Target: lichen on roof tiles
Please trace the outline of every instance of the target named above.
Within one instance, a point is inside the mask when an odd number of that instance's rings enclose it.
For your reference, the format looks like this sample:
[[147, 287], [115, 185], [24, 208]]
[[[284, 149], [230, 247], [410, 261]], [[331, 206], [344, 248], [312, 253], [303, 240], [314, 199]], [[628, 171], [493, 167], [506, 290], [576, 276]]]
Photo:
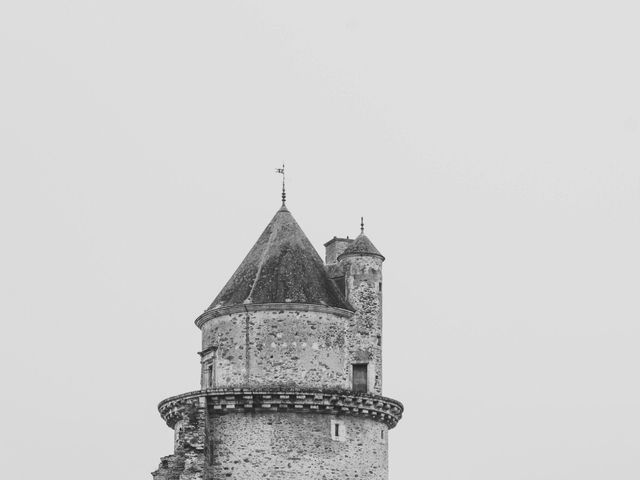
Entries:
[[338, 256], [338, 260], [339, 259], [344, 256], [349, 255], [363, 255], [380, 256], [384, 261], [384, 257], [378, 250], [364, 233], [362, 233]]
[[328, 277], [322, 260], [287, 208], [283, 206], [278, 210], [257, 241], [235, 272], [212, 303], [208, 310], [245, 304], [296, 303], [321, 305], [351, 310], [354, 310], [344, 298], [333, 281]]

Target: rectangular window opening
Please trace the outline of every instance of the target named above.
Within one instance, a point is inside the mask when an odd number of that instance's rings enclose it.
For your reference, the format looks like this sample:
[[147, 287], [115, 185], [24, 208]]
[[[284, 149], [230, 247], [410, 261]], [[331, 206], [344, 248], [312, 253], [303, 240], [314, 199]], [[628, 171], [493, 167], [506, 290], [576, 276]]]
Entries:
[[356, 392], [361, 392], [366, 393], [368, 390], [367, 380], [368, 374], [367, 370], [368, 364], [353, 364], [353, 376], [352, 374], [353, 390]]
[[216, 367], [218, 346], [212, 346], [201, 352], [199, 352], [202, 358], [201, 360], [202, 364], [202, 371], [201, 388], [205, 389], [210, 388], [214, 388], [216, 385]]
[[214, 367], [213, 363], [212, 363], [207, 366], [207, 387], [210, 388], [214, 387]]

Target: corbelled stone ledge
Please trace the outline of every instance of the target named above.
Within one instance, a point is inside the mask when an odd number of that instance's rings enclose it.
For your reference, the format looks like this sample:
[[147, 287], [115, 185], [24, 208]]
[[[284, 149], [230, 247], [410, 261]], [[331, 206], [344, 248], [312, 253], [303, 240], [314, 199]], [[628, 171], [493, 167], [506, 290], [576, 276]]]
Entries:
[[365, 393], [357, 393], [350, 390], [310, 389], [282, 389], [239, 388], [235, 389], [209, 389], [190, 392], [163, 400], [158, 407], [160, 414], [169, 427], [173, 428], [176, 422], [181, 419], [186, 407], [197, 405], [219, 415], [238, 412], [268, 412], [321, 413], [339, 415], [366, 416], [386, 424], [389, 428], [393, 428], [401, 418], [404, 408], [400, 402], [386, 397]]

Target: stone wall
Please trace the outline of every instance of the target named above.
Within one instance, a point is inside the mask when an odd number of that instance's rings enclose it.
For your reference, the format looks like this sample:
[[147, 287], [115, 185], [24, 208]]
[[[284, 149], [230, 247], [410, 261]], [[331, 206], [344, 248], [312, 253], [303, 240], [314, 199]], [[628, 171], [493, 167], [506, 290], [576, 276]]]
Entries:
[[[277, 479], [334, 480], [387, 480], [387, 428], [384, 424], [365, 418], [316, 414], [294, 413], [233, 413], [220, 416], [212, 416], [209, 420], [211, 426], [209, 444], [212, 449], [207, 452], [206, 479], [251, 480]], [[336, 421], [340, 424], [341, 435], [338, 439], [334, 434]]]
[[341, 259], [340, 266], [345, 275], [347, 298], [350, 303], [356, 310], [355, 315], [350, 319], [347, 333], [348, 355], [353, 362], [368, 363], [368, 368], [370, 392], [382, 395], [382, 259], [374, 256], [348, 256]]
[[349, 389], [352, 385], [352, 364], [357, 363], [368, 363], [368, 391], [382, 395], [382, 259], [370, 256], [351, 256], [341, 259], [340, 266], [344, 272], [347, 294], [350, 303], [356, 310], [355, 314], [332, 313], [331, 309], [303, 310], [300, 306], [275, 310], [247, 310], [211, 318], [202, 325], [202, 349], [201, 388], [216, 388], [269, 386], [311, 388], [323, 387]]
[[206, 398], [195, 398], [186, 401], [180, 412], [180, 419], [174, 424], [174, 454], [162, 458], [158, 469], [152, 475], [154, 480], [202, 480], [204, 475], [206, 431], [208, 422]]
[[215, 387], [222, 388], [228, 387], [287, 386], [299, 388], [349, 388], [349, 349], [346, 344], [350, 319], [334, 313], [298, 310], [264, 310], [235, 313], [214, 318], [206, 322], [202, 327], [203, 353], [202, 374], [202, 388], [206, 388], [209, 362], [214, 362]]
[[155, 480], [193, 480], [279, 478], [331, 480], [336, 479], [362, 479], [387, 480], [387, 466], [388, 430], [396, 425], [402, 416], [403, 406], [397, 401], [372, 394], [356, 393], [346, 390], [332, 392], [325, 389], [312, 391], [296, 390], [253, 391], [242, 389], [213, 389], [191, 392], [166, 399], [159, 406], [160, 414], [175, 434], [175, 454], [163, 458], [157, 471], [152, 474]]

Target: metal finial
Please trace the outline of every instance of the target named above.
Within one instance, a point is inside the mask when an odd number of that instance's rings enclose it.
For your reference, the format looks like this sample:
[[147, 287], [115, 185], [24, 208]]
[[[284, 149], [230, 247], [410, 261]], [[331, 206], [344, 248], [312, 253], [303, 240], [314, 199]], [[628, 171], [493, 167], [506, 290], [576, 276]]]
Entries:
[[283, 163], [282, 168], [277, 168], [276, 171], [277, 173], [282, 174], [282, 204], [284, 207], [286, 200], [285, 177], [285, 166]]
[[365, 233], [364, 232], [364, 221], [362, 216], [361, 218], [361, 234]]

